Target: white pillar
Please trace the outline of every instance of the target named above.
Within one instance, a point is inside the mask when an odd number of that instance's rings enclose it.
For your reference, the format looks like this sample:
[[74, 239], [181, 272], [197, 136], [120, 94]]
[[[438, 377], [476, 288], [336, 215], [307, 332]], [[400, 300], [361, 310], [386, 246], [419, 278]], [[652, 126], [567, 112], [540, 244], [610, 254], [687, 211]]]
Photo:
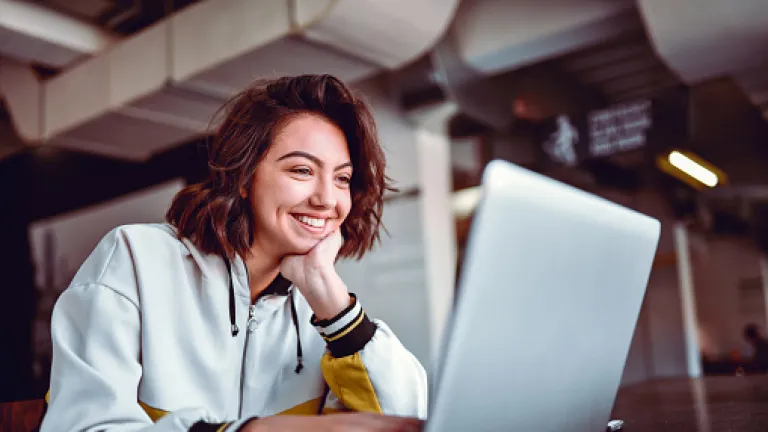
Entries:
[[429, 307], [430, 354], [434, 360], [437, 356], [441, 345], [445, 326], [452, 308], [453, 301], [456, 270], [456, 254], [455, 223], [451, 208], [452, 186], [450, 148], [451, 142], [447, 135], [422, 128], [416, 134], [417, 146], [420, 164], [420, 180], [422, 203], [421, 215], [424, 232], [424, 252], [426, 271], [427, 296]]
[[702, 380], [692, 380], [690, 383], [694, 405], [694, 410], [697, 426], [697, 431], [702, 432], [711, 432], [711, 423], [708, 408], [708, 403], [706, 391], [706, 383]]
[[693, 276], [688, 239], [688, 232], [683, 222], [676, 222], [674, 229], [674, 240], [677, 259], [677, 268], [681, 301], [685, 347], [688, 377], [699, 378], [702, 374], [701, 356], [698, 339], [698, 329]]

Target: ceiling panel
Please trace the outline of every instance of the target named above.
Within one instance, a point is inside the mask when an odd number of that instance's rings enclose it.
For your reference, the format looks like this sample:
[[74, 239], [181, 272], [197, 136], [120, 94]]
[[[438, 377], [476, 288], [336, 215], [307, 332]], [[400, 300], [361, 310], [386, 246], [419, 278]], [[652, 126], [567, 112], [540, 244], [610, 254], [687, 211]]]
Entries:
[[100, 16], [111, 8], [115, 7], [118, 2], [115, 0], [39, 0], [35, 2], [63, 13], [69, 14], [74, 17], [81, 18], [93, 22]]
[[679, 80], [659, 59], [654, 52], [643, 29], [629, 32], [622, 36], [595, 46], [569, 54], [555, 61], [557, 67], [573, 76], [576, 81], [601, 93], [609, 104], [633, 99], [648, 98], [680, 84]]

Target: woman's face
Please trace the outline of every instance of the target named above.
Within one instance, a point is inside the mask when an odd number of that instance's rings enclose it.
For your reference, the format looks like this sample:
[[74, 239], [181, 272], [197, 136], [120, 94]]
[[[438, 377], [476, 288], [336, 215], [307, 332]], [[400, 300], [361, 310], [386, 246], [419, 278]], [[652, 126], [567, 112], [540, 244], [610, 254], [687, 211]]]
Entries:
[[250, 195], [255, 221], [255, 247], [261, 252], [281, 257], [285, 255], [306, 253], [330, 233], [339, 228], [349, 213], [351, 205], [350, 182], [352, 175], [352, 166], [346, 140], [343, 133], [336, 125], [321, 117], [309, 114], [301, 114], [288, 121], [277, 135], [256, 169]]

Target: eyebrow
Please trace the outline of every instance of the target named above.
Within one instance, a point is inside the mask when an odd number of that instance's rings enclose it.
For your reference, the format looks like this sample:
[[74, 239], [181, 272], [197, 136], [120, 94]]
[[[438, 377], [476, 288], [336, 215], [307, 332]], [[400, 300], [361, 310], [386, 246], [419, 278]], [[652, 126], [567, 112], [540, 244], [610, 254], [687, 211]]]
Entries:
[[[291, 158], [302, 158], [307, 159], [311, 161], [315, 164], [321, 167], [324, 166], [324, 162], [317, 157], [309, 153], [301, 151], [293, 151], [284, 155], [276, 160], [280, 161]], [[334, 168], [334, 171], [337, 171], [347, 167], [352, 167], [352, 163], [348, 161], [339, 165]]]

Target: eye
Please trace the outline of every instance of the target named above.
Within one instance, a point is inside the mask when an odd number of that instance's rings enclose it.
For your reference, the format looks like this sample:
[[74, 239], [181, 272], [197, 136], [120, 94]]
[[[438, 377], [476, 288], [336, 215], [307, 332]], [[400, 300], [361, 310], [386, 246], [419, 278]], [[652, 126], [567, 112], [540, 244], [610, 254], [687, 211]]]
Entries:
[[290, 172], [303, 176], [308, 176], [312, 174], [311, 168], [307, 167], [297, 167], [291, 169]]
[[341, 183], [347, 184], [351, 183], [351, 176], [345, 174], [337, 177], [338, 181], [343, 182]]

